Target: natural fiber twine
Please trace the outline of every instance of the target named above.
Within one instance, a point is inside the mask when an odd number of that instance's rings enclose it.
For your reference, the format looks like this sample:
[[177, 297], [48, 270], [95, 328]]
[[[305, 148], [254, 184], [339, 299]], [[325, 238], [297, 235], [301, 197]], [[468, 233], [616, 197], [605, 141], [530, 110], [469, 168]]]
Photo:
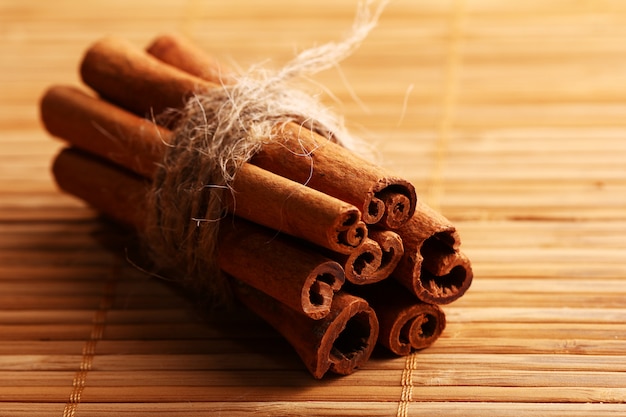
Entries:
[[279, 126], [292, 122], [352, 149], [354, 141], [347, 132], [341, 119], [330, 112], [316, 98], [290, 86], [288, 81], [309, 76], [337, 65], [357, 48], [375, 26], [387, 2], [374, 2], [370, 0], [359, 4], [351, 32], [340, 42], [333, 42], [302, 51], [276, 73], [256, 66], [243, 75], [235, 76], [236, 82], [196, 94], [187, 103], [178, 116], [179, 120], [162, 166], [156, 176], [151, 193], [151, 206], [155, 209], [148, 214], [147, 243], [157, 268], [185, 273], [183, 281], [189, 285], [203, 291], [214, 306], [230, 300], [227, 280], [219, 272], [217, 261], [217, 243], [220, 220], [225, 217], [224, 193], [231, 192], [230, 185], [239, 168], [250, 159], [266, 141], [275, 140], [271, 133]]

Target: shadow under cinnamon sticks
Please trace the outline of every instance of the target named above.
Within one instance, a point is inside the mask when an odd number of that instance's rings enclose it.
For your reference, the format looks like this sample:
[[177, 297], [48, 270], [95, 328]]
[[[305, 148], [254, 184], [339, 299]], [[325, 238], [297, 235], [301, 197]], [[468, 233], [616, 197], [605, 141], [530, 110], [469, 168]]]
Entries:
[[[312, 273], [306, 273], [305, 284], [292, 285], [303, 276], [300, 271], [293, 275], [291, 270], [278, 282], [274, 282], [275, 288], [264, 286], [262, 292], [241, 281], [248, 278], [240, 275], [234, 288], [241, 301], [271, 324], [290, 342], [314, 377], [319, 379], [329, 370], [336, 373], [349, 374], [368, 360], [378, 338], [378, 323], [375, 313], [364, 300], [342, 293], [329, 296], [341, 286], [341, 280], [336, 271], [342, 271], [340, 266], [333, 267], [331, 261], [325, 261]], [[147, 181], [123, 169], [98, 158], [76, 150], [66, 149], [58, 155], [53, 166], [53, 173], [58, 184], [63, 190], [80, 198], [111, 218], [140, 232], [145, 229], [145, 195], [148, 186]], [[265, 247], [258, 247], [258, 242], [249, 247], [247, 242], [237, 240], [229, 243], [228, 239], [220, 238], [221, 248], [236, 247], [231, 249], [245, 252], [246, 259], [254, 263], [248, 251], [261, 251], [260, 265], [268, 264], [281, 265], [277, 262], [266, 262], [269, 257], [279, 254], [281, 260], [287, 250], [295, 263], [310, 256], [318, 257], [299, 250], [292, 242], [284, 243], [270, 232], [264, 236]], [[308, 284], [310, 293], [314, 286], [318, 292], [303, 298], [315, 304], [319, 302], [328, 307], [321, 319], [317, 320], [298, 312], [299, 306], [288, 307], [294, 288], [305, 288]], [[237, 259], [220, 256], [220, 266], [226, 272], [251, 274], [256, 285], [261, 281], [270, 281], [275, 278], [272, 274], [282, 274], [278, 269], [266, 275], [269, 271], [259, 271], [250, 263], [243, 269], [232, 269], [228, 264], [241, 262], [241, 258]], [[263, 232], [248, 228], [247, 223], [240, 223], [233, 218], [233, 227], [241, 227], [245, 236]], [[267, 292], [284, 300], [285, 304], [267, 295]], [[253, 298], [247, 297], [251, 293], [257, 294]], [[331, 268], [320, 273], [320, 268]], [[224, 232], [228, 237], [229, 232], [227, 227]]]
[[[177, 318], [165, 319], [166, 326], [201, 326], [193, 335], [194, 341], [190, 343], [188, 330], [181, 339], [176, 332], [170, 333], [166, 330], [148, 330], [144, 333], [138, 328], [132, 337], [139, 340], [169, 337], [171, 342], [156, 352], [166, 355], [174, 353], [195, 354], [217, 353], [226, 354], [237, 352], [249, 359], [228, 368], [232, 371], [228, 378], [239, 378], [239, 384], [254, 384], [241, 369], [270, 369], [286, 373], [293, 385], [304, 389], [317, 383], [302, 371], [302, 361], [288, 341], [267, 322], [235, 298], [231, 305], [216, 309], [210, 306], [202, 293], [181, 285], [172, 276], [160, 276], [156, 279], [145, 271], [153, 271], [151, 260], [147, 256], [135, 231], [103, 215], [90, 225], [85, 231], [90, 239], [115, 259], [111, 261], [121, 266], [121, 272], [115, 274], [114, 309], [133, 310], [143, 308], [180, 311]], [[53, 230], [46, 229], [37, 234], [37, 245], [46, 248], [58, 248], [60, 234], [77, 232], [69, 225], [67, 229]], [[212, 346], [216, 335], [228, 344], [229, 352], [208, 350], [207, 346]], [[92, 278], [103, 279], [111, 273], [96, 269], [91, 272]], [[145, 319], [146, 323], [161, 323], [165, 320], [150, 317]], [[78, 273], [82, 278], [86, 271], [79, 269]], [[201, 370], [206, 363], [198, 363]], [[220, 367], [223, 363], [211, 364]]]

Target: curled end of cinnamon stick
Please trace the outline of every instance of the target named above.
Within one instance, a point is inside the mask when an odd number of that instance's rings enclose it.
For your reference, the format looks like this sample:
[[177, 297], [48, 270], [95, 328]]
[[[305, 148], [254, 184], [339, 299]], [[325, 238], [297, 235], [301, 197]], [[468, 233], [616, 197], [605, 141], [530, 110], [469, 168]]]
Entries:
[[436, 339], [440, 336], [445, 327], [445, 316], [441, 310], [435, 305], [419, 302], [401, 310], [393, 316], [393, 323], [380, 342], [394, 353], [401, 356], [408, 355], [415, 349], [423, 349], [433, 344]]
[[377, 314], [380, 329], [378, 342], [395, 354], [402, 356], [410, 354], [414, 349], [422, 349], [432, 344], [441, 334], [445, 327], [445, 316], [443, 312], [438, 306], [422, 302], [394, 280], [387, 280], [376, 284], [367, 286], [353, 286], [348, 289], [356, 295], [361, 296], [370, 304]]
[[329, 368], [331, 372], [343, 375], [351, 374], [368, 360], [375, 346], [379, 330], [379, 325], [375, 312], [364, 299], [345, 293], [340, 293], [335, 296], [328, 326], [320, 344], [322, 348], [318, 351], [318, 361], [316, 369], [313, 376], [320, 379]]
[[271, 325], [288, 340], [314, 378], [320, 379], [329, 371], [343, 375], [352, 373], [368, 360], [374, 348], [379, 332], [379, 324], [375, 313], [364, 299], [342, 292], [337, 293], [332, 302], [330, 313], [322, 319], [314, 320], [297, 312], [254, 288], [236, 280], [231, 280], [234, 293], [241, 302]]
[[410, 335], [413, 329], [413, 324], [416, 319], [416, 314], [412, 307], [402, 311], [394, 317], [390, 328], [381, 335], [380, 342], [392, 352], [397, 355], [402, 356], [410, 354], [412, 349], [412, 345], [410, 341]]
[[397, 229], [406, 224], [413, 215], [415, 211], [417, 203], [417, 198], [414, 186], [409, 182], [405, 180], [397, 178], [384, 178], [375, 186], [365, 204], [363, 214], [363, 221], [369, 224], [379, 224], [384, 227], [390, 229]]
[[345, 211], [338, 220], [337, 223], [332, 232], [333, 236], [328, 237], [328, 242], [333, 242], [333, 246], [331, 249], [339, 253], [348, 254], [363, 243], [367, 236], [368, 232], [366, 224], [360, 220], [361, 213], [355, 206], [350, 209]]
[[409, 326], [407, 336], [410, 344], [413, 349], [423, 349], [432, 345], [439, 337], [445, 328], [446, 324], [445, 314], [438, 306], [430, 304], [421, 304], [416, 307], [416, 313]]
[[422, 301], [435, 304], [447, 304], [461, 297], [470, 287], [473, 277], [471, 263], [467, 257], [459, 252], [461, 241], [458, 233], [453, 225], [441, 215], [419, 201], [416, 213], [409, 223], [399, 231], [405, 245], [405, 255], [394, 272], [394, 277]]
[[447, 304], [452, 302], [461, 297], [469, 288], [473, 279], [473, 274], [470, 261], [464, 254], [458, 251], [455, 251], [447, 255], [442, 256], [437, 264], [437, 268], [429, 268], [428, 265], [423, 265], [419, 278], [415, 284], [419, 287], [416, 291], [419, 298], [423, 301], [438, 304]]
[[385, 202], [379, 198], [372, 194], [365, 203], [363, 212], [362, 213], [362, 218], [365, 223], [370, 224], [376, 224], [381, 220], [385, 213]]
[[413, 185], [407, 181], [400, 179], [393, 179], [391, 184], [376, 193], [376, 197], [382, 201], [384, 206], [384, 212], [379, 223], [383, 226], [390, 229], [397, 229], [406, 224], [413, 215], [415, 211], [417, 202], [417, 198], [415, 189]]
[[331, 305], [335, 294], [342, 286], [344, 282], [344, 275], [341, 266], [335, 262], [329, 261], [318, 266], [309, 276], [303, 288], [301, 297], [302, 303], [302, 310], [307, 316], [315, 320], [318, 320], [328, 315], [331, 309]]
[[389, 277], [402, 257], [404, 252], [402, 241], [400, 237], [395, 232], [389, 231], [371, 230], [369, 236], [362, 245], [357, 248], [353, 253], [349, 255], [345, 263], [345, 271], [346, 279], [352, 283], [358, 285], [375, 283]]

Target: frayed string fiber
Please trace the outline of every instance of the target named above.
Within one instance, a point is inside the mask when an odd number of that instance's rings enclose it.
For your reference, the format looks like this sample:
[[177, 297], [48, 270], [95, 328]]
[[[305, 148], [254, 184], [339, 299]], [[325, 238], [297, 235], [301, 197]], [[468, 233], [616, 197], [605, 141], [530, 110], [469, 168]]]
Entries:
[[343, 126], [343, 121], [321, 105], [318, 99], [288, 85], [289, 81], [297, 77], [307, 77], [335, 66], [353, 52], [376, 25], [387, 1], [376, 2], [370, 1], [360, 2], [350, 34], [340, 42], [332, 42], [304, 50], [279, 70], [274, 72], [257, 67], [242, 75], [234, 75], [236, 82], [196, 94], [188, 100], [181, 113], [162, 166], [156, 176], [151, 194], [153, 212], [148, 214], [148, 228], [147, 243], [158, 268], [184, 272], [184, 282], [206, 293], [210, 303], [217, 305], [229, 300], [228, 282], [219, 272], [217, 261], [219, 222], [227, 215], [224, 199], [239, 168], [253, 157], [263, 144], [274, 139], [273, 133], [284, 124], [294, 122], [348, 148], [352, 148], [354, 141]]

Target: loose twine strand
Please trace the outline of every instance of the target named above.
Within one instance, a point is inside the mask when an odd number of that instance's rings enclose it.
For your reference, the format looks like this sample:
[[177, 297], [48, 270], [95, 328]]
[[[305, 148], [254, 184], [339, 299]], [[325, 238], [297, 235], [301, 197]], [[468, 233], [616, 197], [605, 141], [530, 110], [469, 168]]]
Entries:
[[278, 71], [273, 72], [256, 66], [243, 75], [235, 76], [236, 82], [193, 95], [178, 116], [179, 120], [162, 166], [156, 175], [150, 195], [153, 211], [147, 214], [147, 244], [158, 269], [184, 271], [184, 283], [204, 292], [210, 305], [220, 305], [228, 302], [231, 298], [227, 280], [221, 276], [217, 262], [217, 243], [220, 221], [226, 215], [225, 192], [232, 192], [230, 186], [240, 167], [252, 158], [265, 142], [276, 140], [275, 129], [287, 123], [294, 122], [348, 148], [353, 148], [356, 141], [348, 133], [341, 119], [321, 104], [319, 99], [289, 86], [288, 82], [297, 77], [307, 77], [333, 67], [354, 52], [375, 26], [388, 1], [366, 0], [358, 4], [356, 15], [350, 32], [341, 42], [331, 42], [302, 51]]

